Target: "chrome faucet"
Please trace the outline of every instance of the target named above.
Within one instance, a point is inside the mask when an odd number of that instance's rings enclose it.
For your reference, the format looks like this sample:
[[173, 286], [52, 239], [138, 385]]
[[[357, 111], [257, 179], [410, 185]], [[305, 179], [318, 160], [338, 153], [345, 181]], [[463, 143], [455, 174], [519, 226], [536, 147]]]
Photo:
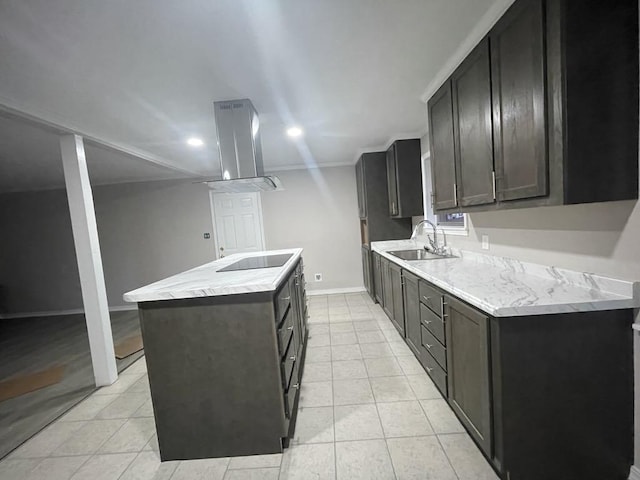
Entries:
[[[432, 252], [438, 255], [446, 255], [447, 250], [446, 245], [446, 236], [444, 236], [444, 231], [443, 229], [444, 245], [441, 247], [439, 246], [437, 236], [437, 228], [434, 223], [427, 219], [424, 219], [415, 226], [410, 239], [414, 241], [424, 224], [427, 224], [431, 226], [433, 230], [433, 239], [429, 234], [427, 236]], [[423, 249], [428, 250], [427, 244]]]
[[[427, 224], [431, 226], [433, 230], [433, 239], [428, 234], [427, 236], [430, 245], [433, 251], [437, 252], [438, 248], [437, 239], [437, 229], [434, 223], [433, 223], [427, 219], [424, 219], [418, 223], [415, 227], [410, 238], [414, 241], [423, 225]], [[427, 249], [426, 244], [424, 249]]]

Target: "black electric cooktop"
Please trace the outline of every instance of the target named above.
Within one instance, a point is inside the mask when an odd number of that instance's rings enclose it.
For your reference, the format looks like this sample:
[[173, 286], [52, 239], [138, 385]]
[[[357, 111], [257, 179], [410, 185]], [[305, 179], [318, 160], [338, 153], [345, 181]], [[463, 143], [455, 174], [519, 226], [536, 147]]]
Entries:
[[277, 254], [275, 255], [268, 255], [245, 258], [218, 270], [218, 272], [223, 272], [244, 270], [277, 267], [283, 266], [294, 254]]

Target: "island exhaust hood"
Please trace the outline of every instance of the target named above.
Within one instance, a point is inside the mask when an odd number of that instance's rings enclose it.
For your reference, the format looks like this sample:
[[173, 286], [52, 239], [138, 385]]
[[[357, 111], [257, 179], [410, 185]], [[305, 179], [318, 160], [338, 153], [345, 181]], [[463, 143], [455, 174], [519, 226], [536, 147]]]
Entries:
[[222, 179], [205, 182], [212, 191], [223, 193], [237, 193], [282, 190], [282, 185], [277, 176], [264, 176], [258, 115], [254, 107], [249, 99], [234, 100], [214, 102], [214, 110], [222, 175]]

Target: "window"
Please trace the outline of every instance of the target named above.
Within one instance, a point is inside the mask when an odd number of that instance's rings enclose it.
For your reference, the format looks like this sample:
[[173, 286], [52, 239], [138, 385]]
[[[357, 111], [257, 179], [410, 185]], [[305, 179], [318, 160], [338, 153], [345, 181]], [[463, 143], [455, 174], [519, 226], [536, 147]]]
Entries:
[[437, 225], [444, 228], [454, 227], [461, 228], [465, 227], [465, 213], [446, 213], [448, 214], [436, 215]]
[[432, 185], [429, 153], [422, 156], [423, 191], [425, 192], [424, 204], [425, 218], [426, 218], [444, 230], [446, 234], [459, 235], [465, 236], [468, 235], [467, 219], [465, 214], [459, 212], [436, 215], [431, 204], [431, 195]]

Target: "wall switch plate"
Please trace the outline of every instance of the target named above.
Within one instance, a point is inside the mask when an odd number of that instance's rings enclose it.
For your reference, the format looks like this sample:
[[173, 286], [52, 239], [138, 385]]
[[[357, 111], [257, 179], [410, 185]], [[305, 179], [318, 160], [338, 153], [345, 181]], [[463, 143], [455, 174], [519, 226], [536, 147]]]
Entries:
[[210, 233], [204, 233], [204, 239], [210, 239]]
[[315, 273], [314, 276], [315, 281], [318, 282], [322, 282], [323, 279], [322, 274], [323, 273]]
[[487, 235], [482, 235], [481, 239], [482, 243], [481, 248], [485, 250], [489, 250], [489, 236]]

